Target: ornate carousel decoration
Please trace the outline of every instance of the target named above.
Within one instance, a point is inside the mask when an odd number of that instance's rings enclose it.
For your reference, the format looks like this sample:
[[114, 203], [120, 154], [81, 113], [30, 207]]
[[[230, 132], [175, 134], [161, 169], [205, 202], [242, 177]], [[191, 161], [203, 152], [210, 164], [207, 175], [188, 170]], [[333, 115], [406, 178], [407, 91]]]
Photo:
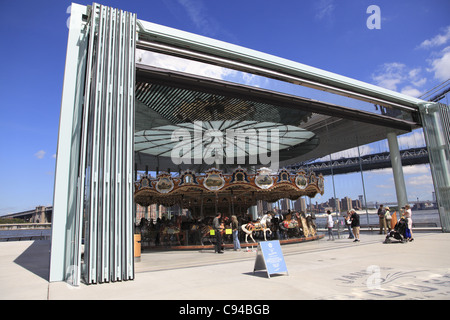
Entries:
[[307, 173], [303, 170], [293, 173], [285, 169], [273, 172], [268, 168], [261, 168], [255, 173], [249, 173], [244, 169], [239, 167], [229, 174], [224, 174], [221, 170], [214, 168], [210, 169], [204, 173], [195, 173], [190, 170], [183, 171], [180, 175], [175, 177], [166, 172], [159, 173], [156, 178], [145, 176], [135, 183], [134, 199], [137, 204], [144, 206], [155, 204], [167, 206], [179, 205], [182, 209], [189, 209], [194, 217], [212, 216], [217, 211], [232, 214], [243, 214], [250, 206], [254, 206], [260, 200], [271, 202], [286, 198], [292, 200], [296, 200], [302, 196], [314, 197], [317, 193], [323, 195], [324, 191], [324, 179], [322, 175], [316, 176], [314, 172]]

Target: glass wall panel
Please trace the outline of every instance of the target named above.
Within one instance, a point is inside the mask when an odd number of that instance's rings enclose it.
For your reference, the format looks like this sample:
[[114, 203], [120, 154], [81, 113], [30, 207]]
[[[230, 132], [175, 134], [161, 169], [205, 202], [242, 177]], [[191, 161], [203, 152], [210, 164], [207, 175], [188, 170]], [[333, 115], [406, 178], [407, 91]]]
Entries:
[[428, 104], [421, 107], [421, 113], [424, 123], [424, 131], [427, 143], [429, 153], [431, 170], [434, 182], [436, 195], [443, 231], [450, 232], [450, 154], [449, 150], [450, 130], [450, 114], [448, 105], [437, 104]]

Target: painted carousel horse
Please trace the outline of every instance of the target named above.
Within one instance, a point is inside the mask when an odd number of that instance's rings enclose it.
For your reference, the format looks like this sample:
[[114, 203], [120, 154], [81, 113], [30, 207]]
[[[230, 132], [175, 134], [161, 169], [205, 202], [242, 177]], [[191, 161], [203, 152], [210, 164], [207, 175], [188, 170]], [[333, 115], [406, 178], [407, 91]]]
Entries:
[[178, 244], [181, 245], [182, 241], [184, 241], [184, 235], [181, 231], [181, 226], [182, 218], [183, 217], [179, 216], [175, 219], [175, 223], [170, 222], [169, 224], [165, 226], [161, 229], [160, 234], [161, 241], [166, 241], [170, 243], [171, 239], [175, 237]]
[[241, 228], [245, 233], [245, 242], [248, 243], [248, 235], [252, 239], [255, 244], [256, 242], [252, 235], [254, 232], [261, 231], [263, 232], [265, 241], [267, 241], [266, 234], [267, 230], [271, 235], [272, 233], [268, 225], [271, 219], [272, 219], [272, 215], [271, 213], [267, 213], [261, 218], [260, 222], [255, 223], [251, 222], [242, 225]]
[[285, 233], [288, 238], [294, 236], [294, 237], [302, 235], [301, 234], [300, 228], [301, 224], [299, 222], [299, 218], [294, 214], [290, 213], [286, 215], [286, 219], [279, 223], [279, 226], [281, 230]]
[[305, 237], [315, 236], [317, 234], [316, 227], [310, 215], [307, 216], [303, 213], [299, 215], [299, 223], [302, 227], [303, 233]]

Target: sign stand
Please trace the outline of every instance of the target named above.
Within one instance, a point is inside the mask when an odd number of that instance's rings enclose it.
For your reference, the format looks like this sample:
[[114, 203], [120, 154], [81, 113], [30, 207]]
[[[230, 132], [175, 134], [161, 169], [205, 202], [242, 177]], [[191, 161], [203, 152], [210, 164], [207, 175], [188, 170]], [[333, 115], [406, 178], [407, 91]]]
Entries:
[[275, 274], [285, 272], [289, 276], [287, 269], [281, 249], [279, 239], [274, 241], [264, 241], [258, 243], [257, 252], [253, 273], [259, 270], [266, 270], [268, 278], [270, 279], [270, 274]]

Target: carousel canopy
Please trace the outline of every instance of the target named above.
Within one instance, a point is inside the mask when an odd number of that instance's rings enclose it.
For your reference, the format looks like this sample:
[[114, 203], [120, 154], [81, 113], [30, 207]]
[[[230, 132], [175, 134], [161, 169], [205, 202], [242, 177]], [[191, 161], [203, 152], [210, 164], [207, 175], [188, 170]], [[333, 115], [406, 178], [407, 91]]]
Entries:
[[179, 205], [183, 208], [188, 209], [195, 215], [207, 215], [218, 210], [231, 212], [240, 210], [244, 211], [249, 207], [255, 205], [258, 200], [273, 202], [285, 198], [295, 200], [302, 196], [314, 197], [317, 193], [324, 194], [324, 180], [321, 174], [317, 177], [313, 172], [307, 173], [301, 170], [294, 175], [284, 169], [273, 173], [267, 168], [261, 168], [254, 174], [249, 174], [246, 169], [239, 167], [229, 174], [225, 174], [220, 170], [213, 168], [203, 173], [197, 174], [189, 170], [183, 171], [180, 176], [174, 177], [168, 173], [161, 173], [155, 178], [144, 176], [135, 185], [135, 192], [134, 196], [136, 203], [145, 206], [156, 204], [167, 206]]

